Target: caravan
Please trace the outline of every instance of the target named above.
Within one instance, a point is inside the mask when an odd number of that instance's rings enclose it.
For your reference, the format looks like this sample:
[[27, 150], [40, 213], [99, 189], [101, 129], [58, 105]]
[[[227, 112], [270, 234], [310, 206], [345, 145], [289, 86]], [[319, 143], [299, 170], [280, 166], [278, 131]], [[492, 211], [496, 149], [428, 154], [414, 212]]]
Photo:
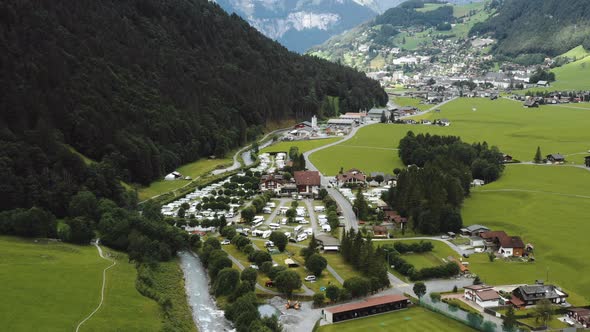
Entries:
[[269, 226], [271, 230], [275, 230], [281, 227], [280, 226], [280, 225], [276, 223], [270, 223]]
[[294, 234], [298, 234], [300, 232], [303, 227], [304, 226], [299, 225], [301, 226], [296, 226], [294, 229]]
[[271, 230], [267, 230], [262, 233], [262, 238], [265, 238], [263, 239], [269, 238], [272, 232]]
[[302, 233], [297, 236], [296, 241], [299, 242], [306, 240], [308, 237], [309, 236], [305, 233]]

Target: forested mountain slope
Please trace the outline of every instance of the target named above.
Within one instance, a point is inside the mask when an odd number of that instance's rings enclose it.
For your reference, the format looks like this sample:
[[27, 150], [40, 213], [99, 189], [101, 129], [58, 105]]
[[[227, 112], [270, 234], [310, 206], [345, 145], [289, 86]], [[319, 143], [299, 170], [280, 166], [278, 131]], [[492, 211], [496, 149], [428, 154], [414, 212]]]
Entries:
[[[82, 187], [123, 204], [127, 200], [118, 179], [145, 184], [184, 163], [214, 154], [219, 155], [254, 138], [268, 121], [307, 117], [317, 112], [327, 96], [339, 96], [342, 112], [386, 104], [387, 96], [378, 83], [353, 70], [315, 58], [297, 55], [265, 37], [236, 15], [229, 16], [215, 4], [205, 0], [104, 0], [54, 1], [9, 0], [0, 2], [0, 170], [3, 177], [0, 187], [0, 209], [39, 206], [64, 216], [69, 198]], [[65, 147], [64, 142], [99, 163], [88, 166]]]
[[587, 0], [506, 0], [502, 1], [494, 0], [493, 5], [497, 7], [497, 14], [491, 17], [486, 21], [475, 25], [470, 31], [470, 35], [480, 35], [488, 33], [499, 41], [494, 48], [495, 54], [512, 57], [524, 54], [537, 55], [537, 58], [544, 56], [555, 56], [565, 52], [579, 45], [584, 45], [586, 49], [590, 48], [590, 7]]

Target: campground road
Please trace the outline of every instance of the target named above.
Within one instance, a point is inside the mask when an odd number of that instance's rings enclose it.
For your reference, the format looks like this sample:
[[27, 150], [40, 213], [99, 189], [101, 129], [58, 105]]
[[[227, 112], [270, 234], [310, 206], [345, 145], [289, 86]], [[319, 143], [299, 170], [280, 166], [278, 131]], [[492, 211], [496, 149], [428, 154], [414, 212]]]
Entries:
[[100, 257], [105, 260], [113, 262], [112, 264], [103, 270], [102, 276], [103, 276], [102, 282], [101, 293], [101, 298], [99, 303], [97, 307], [85, 318], [78, 324], [76, 328], [76, 332], [78, 332], [81, 326], [93, 316], [100, 309], [103, 304], [104, 300], [104, 295], [106, 284], [106, 271], [113, 267], [117, 264], [116, 260], [107, 258], [103, 254], [102, 248], [99, 245], [100, 238], [99, 240], [98, 238], [94, 244], [98, 251]]

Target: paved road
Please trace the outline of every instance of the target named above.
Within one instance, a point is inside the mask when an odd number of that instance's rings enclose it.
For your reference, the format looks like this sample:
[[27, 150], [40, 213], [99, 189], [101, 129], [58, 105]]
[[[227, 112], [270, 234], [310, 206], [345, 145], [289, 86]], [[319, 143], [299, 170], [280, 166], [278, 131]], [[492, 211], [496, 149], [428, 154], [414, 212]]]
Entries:
[[93, 316], [101, 307], [104, 301], [104, 295], [106, 284], [106, 271], [113, 267], [117, 264], [116, 260], [105, 257], [101, 248], [99, 245], [100, 238], [99, 240], [98, 238], [94, 244], [96, 247], [101, 258], [112, 262], [112, 264], [104, 269], [102, 274], [103, 276], [102, 281], [101, 294], [101, 298], [99, 303], [97, 307], [85, 318], [78, 324], [76, 328], [76, 332], [78, 332], [81, 326]]

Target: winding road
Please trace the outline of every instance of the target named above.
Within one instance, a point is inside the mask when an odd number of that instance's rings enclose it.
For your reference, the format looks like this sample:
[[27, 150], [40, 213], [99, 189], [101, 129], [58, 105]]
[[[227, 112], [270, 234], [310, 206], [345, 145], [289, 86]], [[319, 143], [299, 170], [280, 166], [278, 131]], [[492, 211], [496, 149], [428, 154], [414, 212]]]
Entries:
[[100, 309], [103, 304], [104, 300], [104, 295], [106, 284], [106, 271], [113, 267], [117, 264], [116, 260], [105, 257], [103, 254], [102, 248], [99, 245], [100, 239], [97, 239], [94, 244], [96, 247], [101, 258], [113, 263], [102, 271], [103, 278], [101, 290], [101, 298], [99, 303], [97, 307], [85, 318], [78, 324], [76, 328], [76, 332], [78, 332], [81, 326], [87, 321]]

